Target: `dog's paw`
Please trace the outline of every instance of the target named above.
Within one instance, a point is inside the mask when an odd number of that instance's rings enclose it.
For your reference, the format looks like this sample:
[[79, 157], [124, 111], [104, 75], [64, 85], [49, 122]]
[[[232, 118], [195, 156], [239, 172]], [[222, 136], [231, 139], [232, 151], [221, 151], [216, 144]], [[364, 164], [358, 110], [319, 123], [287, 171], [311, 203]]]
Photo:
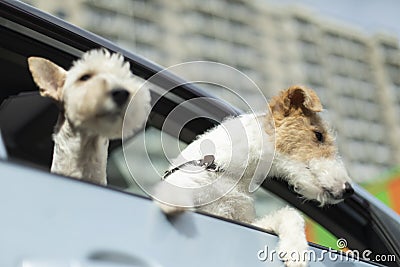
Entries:
[[278, 254], [280, 259], [284, 262], [285, 266], [290, 267], [304, 267], [308, 266], [308, 246], [306, 242], [307, 241], [303, 242], [299, 242], [296, 244], [287, 244], [281, 242], [281, 243], [278, 248]]
[[283, 264], [287, 267], [307, 267], [308, 265], [308, 261], [306, 257], [305, 258], [306, 252], [307, 251], [302, 252], [292, 252], [288, 254], [284, 252], [280, 254], [285, 256], [280, 256], [280, 259], [285, 263]]
[[287, 267], [306, 267], [308, 266], [308, 262], [307, 261], [287, 260], [288, 261], [284, 261], [284, 265]]
[[169, 184], [165, 182], [158, 183], [153, 189], [153, 200], [160, 208], [166, 215], [175, 215], [181, 213], [186, 210], [190, 210], [194, 208], [192, 195], [181, 191], [176, 187]]
[[167, 215], [167, 216], [171, 216], [179, 214], [185, 211], [186, 209], [183, 207], [176, 206], [165, 204], [160, 202], [156, 202], [158, 206], [159, 206], [163, 213]]

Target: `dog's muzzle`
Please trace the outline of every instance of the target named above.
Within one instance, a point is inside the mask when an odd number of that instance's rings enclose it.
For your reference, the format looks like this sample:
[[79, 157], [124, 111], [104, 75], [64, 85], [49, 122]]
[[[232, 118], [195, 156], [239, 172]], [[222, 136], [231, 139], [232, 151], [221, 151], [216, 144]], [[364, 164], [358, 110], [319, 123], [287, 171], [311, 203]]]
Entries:
[[350, 183], [349, 182], [345, 182], [343, 185], [343, 189], [339, 194], [335, 194], [333, 193], [328, 189], [324, 189], [324, 192], [331, 198], [337, 200], [343, 200], [349, 197], [354, 194], [354, 190]]
[[343, 199], [347, 198], [354, 194], [354, 190], [350, 183], [349, 182], [345, 182], [342, 196]]
[[130, 94], [130, 92], [125, 89], [121, 88], [118, 88], [111, 90], [110, 94], [114, 102], [120, 107], [121, 107], [126, 103], [129, 98]]

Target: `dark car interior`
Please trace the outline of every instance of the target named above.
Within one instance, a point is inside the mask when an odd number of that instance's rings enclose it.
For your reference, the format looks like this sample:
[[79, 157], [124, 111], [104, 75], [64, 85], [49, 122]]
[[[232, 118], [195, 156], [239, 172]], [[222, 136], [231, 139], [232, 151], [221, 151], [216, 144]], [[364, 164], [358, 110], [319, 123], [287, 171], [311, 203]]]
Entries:
[[[74, 27], [48, 15], [42, 14], [38, 11], [20, 4], [13, 5], [6, 1], [0, 3], [0, 67], [2, 74], [0, 78], [0, 124], [1, 134], [10, 160], [48, 170], [51, 163], [52, 149], [53, 145], [51, 136], [58, 113], [57, 107], [48, 99], [40, 97], [28, 71], [27, 58], [31, 55], [49, 57], [63, 67], [68, 68], [73, 59], [79, 56], [78, 52], [101, 46], [123, 53], [131, 63], [133, 73], [147, 80], [162, 68], [117, 47], [104, 39]], [[315, 203], [309, 202], [305, 203], [292, 191], [288, 189], [288, 185], [277, 178], [264, 183], [263, 187], [302, 211], [338, 237], [345, 237], [352, 246], [351, 248], [360, 250], [369, 249], [376, 254], [395, 254], [400, 261], [400, 229], [394, 230], [379, 222], [385, 215], [377, 214], [372, 205], [357, 193], [339, 205], [322, 209]], [[173, 94], [184, 100], [206, 95], [201, 89], [189, 84], [181, 85], [180, 79], [167, 73], [152, 81], [162, 88], [173, 88], [160, 98], [157, 92], [152, 91], [153, 107], [149, 123], [154, 127], [161, 128], [166, 116], [177, 104], [167, 94]], [[185, 125], [186, 132], [178, 137], [185, 142], [190, 142], [196, 135], [205, 131], [227, 116], [236, 115], [241, 112], [228, 105], [210, 103], [202, 107], [215, 115], [215, 121], [200, 118]], [[110, 150], [120, 146], [121, 141], [113, 141]], [[111, 177], [115, 184], [120, 185], [124, 183], [117, 177]], [[386, 262], [390, 266], [398, 266], [394, 262]], [[65, 43], [64, 47], [57, 46], [58, 43]], [[390, 238], [389, 232], [398, 238]], [[153, 99], [159, 99], [155, 104]], [[45, 35], [47, 39], [41, 39]]]

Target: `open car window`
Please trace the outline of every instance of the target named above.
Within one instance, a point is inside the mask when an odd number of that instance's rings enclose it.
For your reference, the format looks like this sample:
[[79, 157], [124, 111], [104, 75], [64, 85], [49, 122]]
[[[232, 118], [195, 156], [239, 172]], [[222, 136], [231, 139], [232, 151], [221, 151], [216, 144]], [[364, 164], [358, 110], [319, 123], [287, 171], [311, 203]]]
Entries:
[[[156, 128], [150, 126], [140, 133], [126, 142], [124, 145], [113, 150], [109, 156], [108, 165], [108, 177], [111, 184], [121, 188], [126, 191], [142, 195], [147, 196], [147, 192], [143, 191], [143, 187], [148, 188], [160, 181], [165, 172], [168, 168], [170, 164], [170, 157], [175, 157], [179, 154], [178, 147], [183, 148], [187, 145], [175, 137], [163, 132]], [[162, 145], [161, 138], [164, 141]]]

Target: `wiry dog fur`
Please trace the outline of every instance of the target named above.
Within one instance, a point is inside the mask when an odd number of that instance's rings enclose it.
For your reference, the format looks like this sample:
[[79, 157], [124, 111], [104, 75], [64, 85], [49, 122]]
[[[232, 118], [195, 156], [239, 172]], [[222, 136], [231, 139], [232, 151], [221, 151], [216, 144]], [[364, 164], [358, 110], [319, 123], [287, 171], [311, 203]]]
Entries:
[[307, 199], [313, 199], [319, 201], [321, 205], [328, 204], [334, 204], [343, 200], [344, 184], [351, 181], [338, 154], [332, 134], [318, 114], [322, 109], [321, 103], [314, 91], [303, 87], [298, 87], [294, 86], [284, 91], [279, 95], [271, 100], [270, 105], [275, 126], [276, 155], [269, 176], [284, 177], [292, 185], [296, 191]]
[[[286, 266], [305, 266], [307, 261], [291, 261], [289, 256], [291, 252], [302, 253], [308, 249], [304, 231], [304, 221], [297, 211], [288, 207], [257, 219], [254, 207], [254, 200], [249, 188], [252, 179], [261, 180], [265, 178], [276, 177], [286, 180], [305, 199], [319, 201], [321, 205], [338, 203], [353, 192], [349, 183], [350, 179], [337, 153], [333, 137], [318, 114], [322, 109], [321, 102], [313, 90], [300, 86], [292, 86], [273, 98], [270, 102], [271, 113], [260, 116], [249, 114], [229, 119], [199, 137], [185, 149], [172, 165], [171, 169], [189, 160], [200, 159], [209, 152], [200, 146], [206, 142], [212, 142], [215, 147], [213, 153], [216, 165], [223, 171], [210, 171], [198, 166], [184, 167], [171, 173], [166, 180], [155, 187], [154, 195], [164, 212], [171, 214], [191, 207], [231, 219], [252, 223], [258, 226], [276, 233], [280, 238], [278, 251], [287, 252], [285, 259]], [[269, 173], [257, 171], [257, 166], [271, 164]]]
[[[150, 96], [149, 91], [141, 87], [142, 82], [131, 73], [129, 62], [125, 62], [123, 57], [118, 54], [112, 54], [104, 49], [90, 51], [83, 54], [82, 58], [74, 62], [72, 67], [67, 71], [47, 59], [36, 57], [28, 58], [29, 68], [42, 96], [51, 98], [56, 101], [60, 109], [59, 117], [53, 137], [55, 144], [51, 171], [57, 173], [101, 184], [107, 184], [106, 173], [107, 152], [109, 139], [122, 138], [122, 134], [129, 136], [143, 126], [150, 108]], [[122, 130], [124, 125], [124, 134]]]

